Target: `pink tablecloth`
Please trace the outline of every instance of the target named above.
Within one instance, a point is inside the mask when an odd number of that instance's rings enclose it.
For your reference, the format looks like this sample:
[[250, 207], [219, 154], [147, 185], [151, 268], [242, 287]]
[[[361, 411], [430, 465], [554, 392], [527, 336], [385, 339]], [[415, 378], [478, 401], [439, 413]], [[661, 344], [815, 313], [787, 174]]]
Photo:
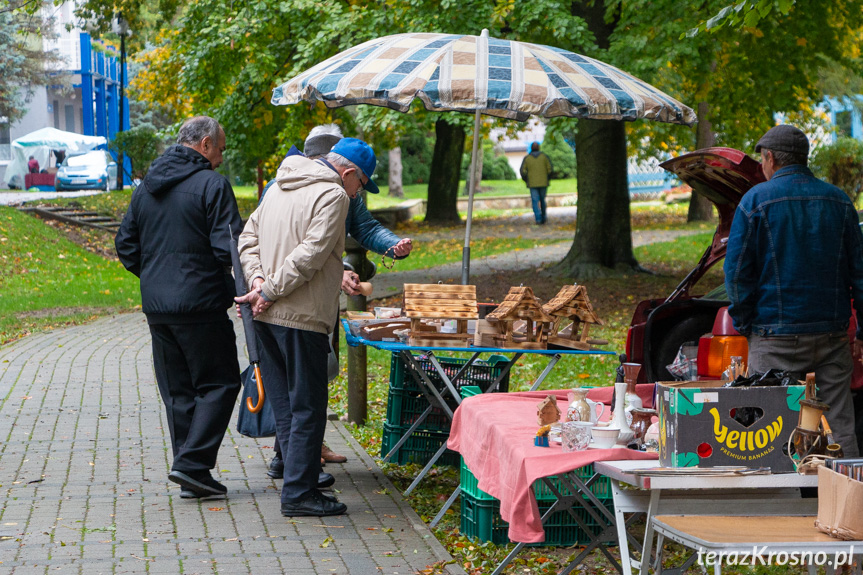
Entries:
[[[537, 404], [548, 395], [555, 395], [562, 413], [566, 412], [568, 390], [509, 393], [489, 393], [466, 398], [455, 412], [448, 442], [448, 447], [462, 454], [465, 463], [477, 478], [479, 488], [501, 501], [501, 517], [509, 523], [508, 537], [513, 541], [531, 543], [545, 541], [545, 535], [532, 485], [539, 478], [565, 473], [597, 461], [636, 459], [656, 459], [657, 455], [626, 449], [587, 450], [582, 452], [564, 453], [560, 445], [553, 442], [550, 447], [536, 447], [533, 442], [537, 428], [536, 418]], [[592, 400], [610, 404], [612, 388], [595, 388], [587, 395]], [[646, 406], [652, 406], [653, 385], [638, 385], [638, 392]]]

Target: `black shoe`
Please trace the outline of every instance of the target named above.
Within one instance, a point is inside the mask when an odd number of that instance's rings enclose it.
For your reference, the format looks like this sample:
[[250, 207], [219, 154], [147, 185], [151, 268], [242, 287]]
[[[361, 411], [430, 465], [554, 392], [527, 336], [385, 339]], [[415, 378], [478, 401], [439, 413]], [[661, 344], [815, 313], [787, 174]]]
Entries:
[[317, 488], [320, 489], [327, 488], [331, 486], [335, 483], [335, 479], [333, 475], [325, 472], [320, 472], [318, 479]]
[[227, 488], [212, 477], [209, 472], [203, 472], [190, 474], [174, 470], [169, 473], [168, 478], [182, 487], [194, 492], [200, 497], [204, 497], [216, 495], [223, 495], [227, 493]]
[[196, 499], [202, 497], [201, 495], [190, 489], [181, 486], [180, 494], [180, 498], [185, 499]]
[[286, 517], [307, 516], [315, 516], [319, 517], [345, 514], [347, 509], [346, 505], [337, 501], [334, 497], [326, 497], [317, 490], [313, 490], [307, 497], [300, 501], [295, 503], [281, 503], [281, 514]]
[[276, 454], [272, 459], [269, 465], [267, 473], [268, 476], [274, 479], [279, 479], [283, 478], [284, 472], [284, 462], [280, 455]]

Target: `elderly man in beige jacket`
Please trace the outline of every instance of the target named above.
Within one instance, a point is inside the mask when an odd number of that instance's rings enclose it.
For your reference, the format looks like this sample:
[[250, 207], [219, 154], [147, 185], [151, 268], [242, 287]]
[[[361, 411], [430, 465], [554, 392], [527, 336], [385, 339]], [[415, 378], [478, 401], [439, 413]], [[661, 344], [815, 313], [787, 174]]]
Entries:
[[249, 302], [255, 314], [257, 334], [262, 347], [263, 383], [276, 420], [276, 433], [287, 462], [281, 496], [281, 511], [284, 516], [323, 516], [344, 514], [347, 507], [332, 496], [319, 492], [320, 453], [326, 422], [328, 333], [338, 314], [338, 294], [343, 278], [342, 256], [345, 239], [345, 222], [350, 200], [364, 188], [373, 190], [377, 187], [370, 178], [377, 166], [373, 150], [365, 142], [352, 138], [344, 138], [323, 159], [313, 160], [300, 156], [287, 157], [281, 165], [276, 176], [277, 186], [267, 194], [259, 207], [250, 217], [239, 240], [239, 251], [244, 274], [252, 288], [248, 295], [236, 299], [238, 303]]

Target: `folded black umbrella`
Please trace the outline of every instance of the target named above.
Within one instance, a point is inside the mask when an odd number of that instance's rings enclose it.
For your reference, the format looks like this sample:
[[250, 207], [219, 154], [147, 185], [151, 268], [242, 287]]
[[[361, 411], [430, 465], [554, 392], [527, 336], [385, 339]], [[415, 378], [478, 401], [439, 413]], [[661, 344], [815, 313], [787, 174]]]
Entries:
[[[254, 326], [252, 309], [249, 303], [239, 304], [243, 323], [247, 348], [250, 364], [253, 369], [257, 385], [258, 399], [257, 404], [253, 404], [251, 398], [247, 398], [246, 404], [249, 411], [253, 413], [259, 412], [264, 404], [264, 391], [262, 383], [260, 368], [260, 360]], [[231, 229], [230, 245], [236, 292], [238, 296], [246, 295], [248, 289], [242, 269], [238, 249], [238, 245]]]

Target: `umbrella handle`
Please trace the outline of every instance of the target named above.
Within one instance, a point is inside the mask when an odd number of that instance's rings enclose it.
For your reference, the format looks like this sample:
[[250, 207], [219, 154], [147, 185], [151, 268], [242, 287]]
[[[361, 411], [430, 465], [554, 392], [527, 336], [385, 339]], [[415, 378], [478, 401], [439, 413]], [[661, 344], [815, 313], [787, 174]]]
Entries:
[[254, 366], [254, 373], [256, 382], [258, 397], [257, 405], [253, 405], [251, 397], [247, 397], [246, 406], [250, 413], [258, 413], [263, 408], [264, 400], [264, 390], [262, 382], [261, 374], [259, 365], [256, 363]]

